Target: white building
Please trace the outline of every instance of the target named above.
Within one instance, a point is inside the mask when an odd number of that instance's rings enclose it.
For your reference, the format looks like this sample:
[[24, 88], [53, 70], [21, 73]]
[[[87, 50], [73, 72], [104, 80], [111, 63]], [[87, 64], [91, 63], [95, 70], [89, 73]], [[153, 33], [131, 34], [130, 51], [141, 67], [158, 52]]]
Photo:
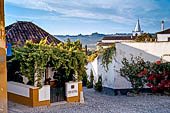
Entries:
[[[89, 63], [87, 67], [88, 68], [87, 73], [89, 76], [91, 68], [93, 70], [94, 78], [94, 82], [97, 82], [99, 76], [102, 76], [102, 83], [104, 90], [104, 92], [106, 92], [112, 95], [114, 95], [114, 91], [119, 89], [129, 89], [131, 88], [131, 84], [126, 79], [121, 76], [119, 72], [121, 67], [122, 67], [122, 62], [121, 64], [122, 59], [126, 57], [129, 61], [131, 57], [132, 54], [135, 58], [135, 56], [139, 56], [143, 58], [144, 58], [145, 61], [148, 61], [155, 62], [160, 60], [160, 57], [166, 54], [170, 54], [170, 43], [168, 42], [139, 42], [118, 42], [120, 43], [116, 43], [116, 58], [115, 56], [116, 62], [114, 59], [113, 62], [109, 64], [109, 70], [107, 73], [104, 69], [101, 64], [102, 62], [101, 56], [95, 59], [94, 62]], [[163, 57], [163, 60], [166, 61], [170, 61], [170, 57]]]
[[160, 32], [155, 33], [157, 34], [157, 41], [166, 41], [167, 42], [168, 41], [169, 43], [170, 39], [170, 29], [164, 30], [164, 21], [162, 21], [161, 28], [162, 31]]
[[139, 19], [138, 19], [135, 29], [132, 33], [132, 36], [138, 36], [143, 34], [143, 31], [141, 29]]

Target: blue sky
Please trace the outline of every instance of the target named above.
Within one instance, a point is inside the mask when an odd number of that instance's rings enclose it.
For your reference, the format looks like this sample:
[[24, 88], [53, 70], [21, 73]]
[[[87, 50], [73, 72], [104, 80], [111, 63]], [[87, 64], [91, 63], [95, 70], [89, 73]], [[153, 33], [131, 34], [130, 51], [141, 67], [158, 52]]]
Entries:
[[135, 26], [137, 20], [139, 17], [140, 21], [141, 27], [144, 32], [156, 32], [161, 30], [161, 20], [165, 20], [165, 29], [170, 28], [170, 0], [5, 0], [5, 12], [6, 26], [11, 24], [17, 21], [31, 21], [44, 29], [48, 32], [52, 34], [62, 34], [66, 35], [67, 34], [73, 35], [80, 34], [90, 34], [94, 32], [105, 33], [113, 34], [118, 32], [119, 33], [124, 32], [131, 33]]

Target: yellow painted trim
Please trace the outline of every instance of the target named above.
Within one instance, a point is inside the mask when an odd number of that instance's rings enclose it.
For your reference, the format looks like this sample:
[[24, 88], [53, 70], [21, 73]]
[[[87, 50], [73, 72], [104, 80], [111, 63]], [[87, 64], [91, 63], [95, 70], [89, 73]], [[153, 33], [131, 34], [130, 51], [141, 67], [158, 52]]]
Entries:
[[43, 101], [39, 101], [39, 89], [30, 89], [30, 97], [26, 97], [19, 95], [11, 93], [8, 92], [8, 99], [11, 101], [21, 104], [26, 105], [31, 107], [44, 106], [50, 106], [50, 100]]
[[79, 97], [77, 96], [73, 97], [67, 97], [66, 100], [68, 102], [79, 102]]
[[80, 102], [80, 93], [83, 89], [82, 86], [82, 82], [79, 82], [78, 85], [78, 96], [70, 97], [66, 97], [66, 101], [69, 102]]
[[78, 85], [78, 98], [79, 100], [78, 101], [80, 102], [80, 92], [83, 91], [82, 84], [82, 82], [79, 82]]

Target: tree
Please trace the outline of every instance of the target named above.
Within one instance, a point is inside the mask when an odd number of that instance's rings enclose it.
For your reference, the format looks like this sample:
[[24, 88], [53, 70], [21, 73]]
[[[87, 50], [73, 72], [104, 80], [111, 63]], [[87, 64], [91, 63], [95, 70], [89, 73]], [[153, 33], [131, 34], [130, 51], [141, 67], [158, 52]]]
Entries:
[[144, 34], [137, 36], [135, 39], [136, 42], [152, 42], [156, 41], [156, 36], [152, 36], [152, 35], [148, 33], [144, 33]]

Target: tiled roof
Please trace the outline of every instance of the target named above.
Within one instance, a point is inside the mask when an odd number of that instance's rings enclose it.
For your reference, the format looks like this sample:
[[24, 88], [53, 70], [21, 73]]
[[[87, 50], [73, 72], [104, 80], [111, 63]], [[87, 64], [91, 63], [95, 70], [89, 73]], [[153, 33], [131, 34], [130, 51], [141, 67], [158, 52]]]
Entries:
[[103, 42], [99, 43], [96, 45], [107, 46], [111, 46], [116, 43], [101, 43]]
[[112, 36], [110, 37], [105, 37], [101, 40], [134, 40], [135, 38], [136, 37], [128, 36]]
[[157, 32], [157, 34], [170, 34], [170, 29], [165, 30], [160, 32]]
[[17, 22], [10, 25], [5, 28], [6, 36], [6, 42], [9, 43], [20, 43], [18, 44], [22, 45], [24, 44], [26, 40], [33, 40], [34, 42], [38, 42], [43, 38], [47, 37], [47, 44], [53, 43], [57, 44], [61, 42], [61, 41], [57, 39], [53, 36], [47, 32], [31, 22], [21, 21], [17, 21]]

